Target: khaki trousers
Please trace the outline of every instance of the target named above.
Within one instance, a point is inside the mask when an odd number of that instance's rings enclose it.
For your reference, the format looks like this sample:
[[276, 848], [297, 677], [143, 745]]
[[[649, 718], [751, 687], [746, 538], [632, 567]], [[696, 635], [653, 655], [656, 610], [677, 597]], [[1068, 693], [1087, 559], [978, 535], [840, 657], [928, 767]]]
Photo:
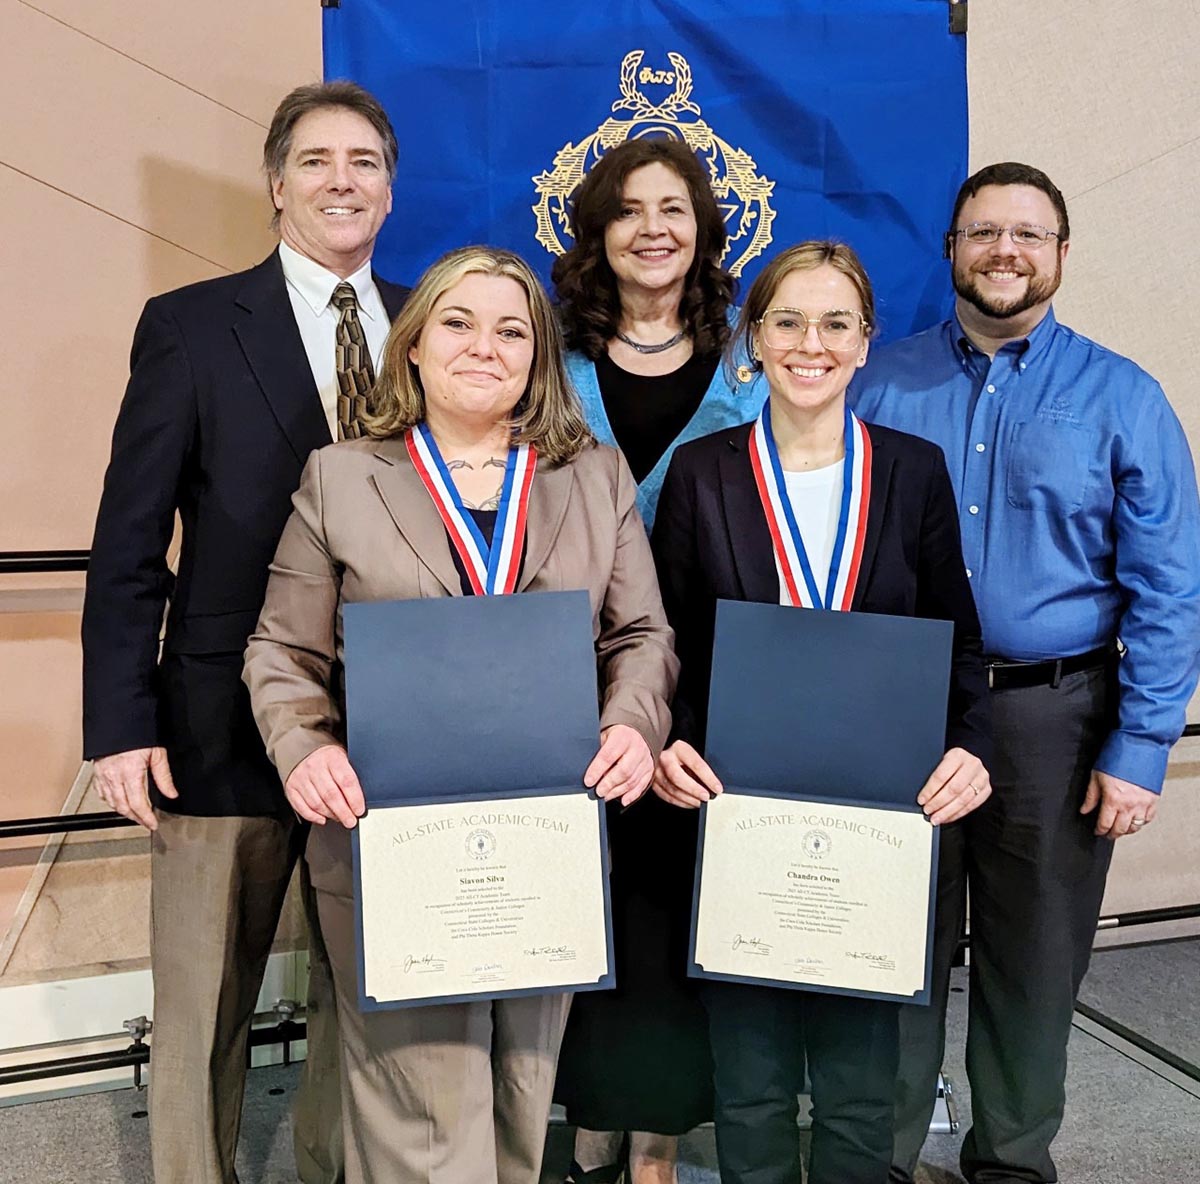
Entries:
[[342, 1062], [343, 1124], [347, 1184], [538, 1184], [558, 1056], [571, 996], [556, 994], [361, 1013], [357, 999], [357, 966], [348, 836], [333, 823], [310, 836], [308, 859], [336, 989]]
[[[151, 959], [155, 993], [150, 1095], [151, 1149], [156, 1184], [236, 1184], [234, 1165], [244, 1090], [249, 1029], [288, 884], [305, 832], [297, 823], [264, 817], [195, 817], [161, 811], [151, 845]], [[297, 1098], [295, 1132], [297, 1166], [304, 1184], [337, 1184], [342, 1178], [338, 1076], [331, 1069], [337, 1058], [336, 1018], [323, 946], [313, 924], [312, 894], [305, 876], [302, 881], [311, 931], [308, 1057]]]

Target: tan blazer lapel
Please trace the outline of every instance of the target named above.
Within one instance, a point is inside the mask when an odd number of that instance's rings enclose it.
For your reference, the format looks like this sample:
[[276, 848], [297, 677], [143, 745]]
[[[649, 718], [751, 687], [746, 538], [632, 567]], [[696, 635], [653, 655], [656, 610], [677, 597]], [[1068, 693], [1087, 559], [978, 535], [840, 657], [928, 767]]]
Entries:
[[379, 441], [376, 456], [380, 462], [372, 476], [372, 482], [396, 526], [419, 558], [452, 596], [462, 595], [461, 579], [452, 558], [444, 524], [427, 490], [413, 466], [402, 436]]
[[566, 515], [574, 482], [573, 467], [567, 464], [552, 470], [539, 461], [531, 491], [527, 522], [525, 561], [518, 585], [519, 592], [526, 588], [545, 564], [554, 547]]

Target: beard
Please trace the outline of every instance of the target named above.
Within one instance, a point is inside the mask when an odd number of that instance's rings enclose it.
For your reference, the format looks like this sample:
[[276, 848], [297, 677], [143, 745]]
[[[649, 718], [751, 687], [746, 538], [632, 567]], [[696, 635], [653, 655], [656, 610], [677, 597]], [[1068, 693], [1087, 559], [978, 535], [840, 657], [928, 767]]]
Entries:
[[1062, 254], [1056, 250], [1056, 265], [1052, 275], [1030, 275], [1024, 293], [1020, 295], [1004, 297], [988, 297], [979, 289], [977, 277], [973, 272], [962, 273], [956, 264], [952, 270], [952, 281], [956, 294], [984, 315], [997, 319], [1007, 319], [1021, 314], [1036, 306], [1049, 301], [1057, 291], [1061, 283], [1062, 273]]

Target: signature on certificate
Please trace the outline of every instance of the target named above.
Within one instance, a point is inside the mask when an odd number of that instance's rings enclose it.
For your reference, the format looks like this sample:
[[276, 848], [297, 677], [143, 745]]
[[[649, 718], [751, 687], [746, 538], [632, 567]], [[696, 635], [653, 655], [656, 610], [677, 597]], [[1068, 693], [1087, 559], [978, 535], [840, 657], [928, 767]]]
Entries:
[[892, 964], [892, 958], [887, 954], [868, 951], [846, 951], [845, 956], [850, 959], [864, 961], [882, 967]]
[[739, 934], [733, 939], [732, 947], [735, 951], [740, 950], [753, 955], [765, 956], [771, 952], [771, 945], [757, 938], [743, 936]]
[[405, 957], [403, 969], [405, 973], [416, 972], [421, 973], [440, 972], [445, 970], [445, 960], [437, 955], [426, 953], [410, 954]]
[[546, 956], [552, 958], [561, 958], [575, 953], [571, 948], [565, 945], [545, 946], [528, 948], [522, 951], [525, 957], [537, 957]]

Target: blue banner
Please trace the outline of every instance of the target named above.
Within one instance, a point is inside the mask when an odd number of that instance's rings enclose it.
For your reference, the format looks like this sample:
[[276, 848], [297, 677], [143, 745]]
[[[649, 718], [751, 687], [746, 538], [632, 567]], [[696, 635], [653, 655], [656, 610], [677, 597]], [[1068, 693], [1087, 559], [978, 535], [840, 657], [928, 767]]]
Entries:
[[957, 186], [967, 173], [966, 41], [949, 32], [947, 0], [614, 0], [593, 4], [467, 0], [451, 4], [402, 0], [345, 0], [323, 13], [325, 77], [356, 79], [384, 101], [401, 141], [394, 210], [378, 242], [376, 267], [389, 279], [411, 283], [438, 254], [469, 242], [485, 242], [517, 250], [547, 278], [554, 257], [570, 245], [569, 212], [572, 189], [601, 154], [630, 137], [669, 134], [691, 143], [708, 169], [731, 235], [725, 264], [745, 286], [776, 251], [803, 239], [832, 236], [860, 251], [877, 289], [882, 336], [904, 336], [946, 315], [952, 295], [940, 245]]

